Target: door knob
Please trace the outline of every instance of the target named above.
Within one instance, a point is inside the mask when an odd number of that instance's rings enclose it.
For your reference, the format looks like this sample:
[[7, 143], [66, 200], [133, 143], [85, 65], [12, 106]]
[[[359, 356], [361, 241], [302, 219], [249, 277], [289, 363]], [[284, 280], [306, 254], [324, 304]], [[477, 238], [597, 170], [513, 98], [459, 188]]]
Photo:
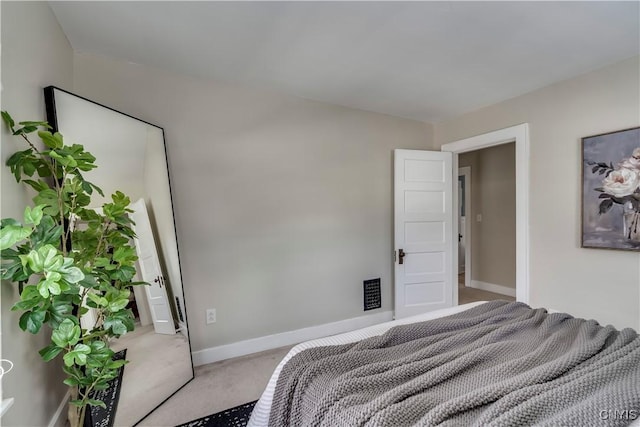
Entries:
[[399, 264], [401, 264], [401, 266], [404, 262], [404, 258], [406, 255], [406, 254], [403, 249], [399, 249], [398, 252]]

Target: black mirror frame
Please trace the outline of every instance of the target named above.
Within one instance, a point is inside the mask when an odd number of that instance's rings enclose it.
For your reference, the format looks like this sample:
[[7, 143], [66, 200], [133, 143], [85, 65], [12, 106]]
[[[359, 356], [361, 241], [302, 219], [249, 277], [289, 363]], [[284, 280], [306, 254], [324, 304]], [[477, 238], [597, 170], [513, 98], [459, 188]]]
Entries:
[[[56, 107], [55, 90], [57, 90], [104, 108], [159, 129], [162, 131], [166, 168], [169, 185], [169, 194], [171, 205], [173, 220], [174, 232], [176, 240], [176, 249], [178, 252], [178, 266], [180, 278], [182, 284], [181, 288], [183, 305], [182, 309], [186, 325], [189, 325], [184, 292], [184, 283], [182, 271], [182, 267], [179, 254], [179, 246], [175, 216], [174, 203], [172, 191], [171, 178], [165, 133], [163, 128], [154, 124], [125, 113], [55, 86], [48, 86], [44, 88], [44, 95], [47, 121], [52, 128], [53, 133], [59, 131]], [[190, 382], [194, 379], [195, 373], [191, 343], [191, 335], [189, 330], [187, 340], [189, 347], [189, 354], [191, 362], [191, 368], [192, 376], [183, 385], [179, 387], [155, 407], [135, 424], [136, 426], [167, 401]], [[94, 426], [91, 416], [91, 411], [86, 412], [84, 427], [90, 427]], [[113, 418], [110, 423], [113, 424]]]

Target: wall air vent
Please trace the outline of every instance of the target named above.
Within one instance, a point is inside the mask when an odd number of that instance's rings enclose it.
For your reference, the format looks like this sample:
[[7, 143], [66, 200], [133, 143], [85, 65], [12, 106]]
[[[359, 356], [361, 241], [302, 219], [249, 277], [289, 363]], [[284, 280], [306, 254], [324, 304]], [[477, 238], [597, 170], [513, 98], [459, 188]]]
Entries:
[[364, 294], [364, 311], [381, 308], [381, 282], [379, 277], [375, 279], [366, 280], [363, 282]]

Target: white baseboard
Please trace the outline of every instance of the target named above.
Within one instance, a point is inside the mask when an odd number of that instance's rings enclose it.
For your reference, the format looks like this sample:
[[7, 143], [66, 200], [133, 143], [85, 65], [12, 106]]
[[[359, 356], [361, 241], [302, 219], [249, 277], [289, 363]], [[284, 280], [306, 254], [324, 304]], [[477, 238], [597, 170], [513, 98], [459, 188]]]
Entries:
[[392, 320], [393, 314], [392, 310], [378, 313], [296, 330], [266, 336], [242, 341], [230, 344], [213, 347], [193, 352], [193, 360], [195, 367], [227, 359], [295, 344], [306, 341], [342, 333], [374, 325]]
[[475, 280], [470, 280], [470, 287], [500, 294], [516, 298], [516, 289], [501, 285]]
[[[65, 394], [65, 395], [51, 419], [47, 427], [52, 427], [65, 426], [67, 421], [67, 411], [65, 411], [68, 402], [70, 397], [70, 389]], [[64, 414], [62, 421], [60, 418]]]

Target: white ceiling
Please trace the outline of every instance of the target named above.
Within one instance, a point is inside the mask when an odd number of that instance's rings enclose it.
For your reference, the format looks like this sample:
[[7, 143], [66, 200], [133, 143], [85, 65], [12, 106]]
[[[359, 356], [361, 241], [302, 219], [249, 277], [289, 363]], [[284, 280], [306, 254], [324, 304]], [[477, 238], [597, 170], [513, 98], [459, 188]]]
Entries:
[[314, 100], [430, 122], [435, 122], [486, 106], [636, 55], [640, 54], [640, 2], [227, 2], [88, 2], [50, 2], [51, 7], [75, 51], [108, 56], [199, 77], [207, 77], [277, 90]]

